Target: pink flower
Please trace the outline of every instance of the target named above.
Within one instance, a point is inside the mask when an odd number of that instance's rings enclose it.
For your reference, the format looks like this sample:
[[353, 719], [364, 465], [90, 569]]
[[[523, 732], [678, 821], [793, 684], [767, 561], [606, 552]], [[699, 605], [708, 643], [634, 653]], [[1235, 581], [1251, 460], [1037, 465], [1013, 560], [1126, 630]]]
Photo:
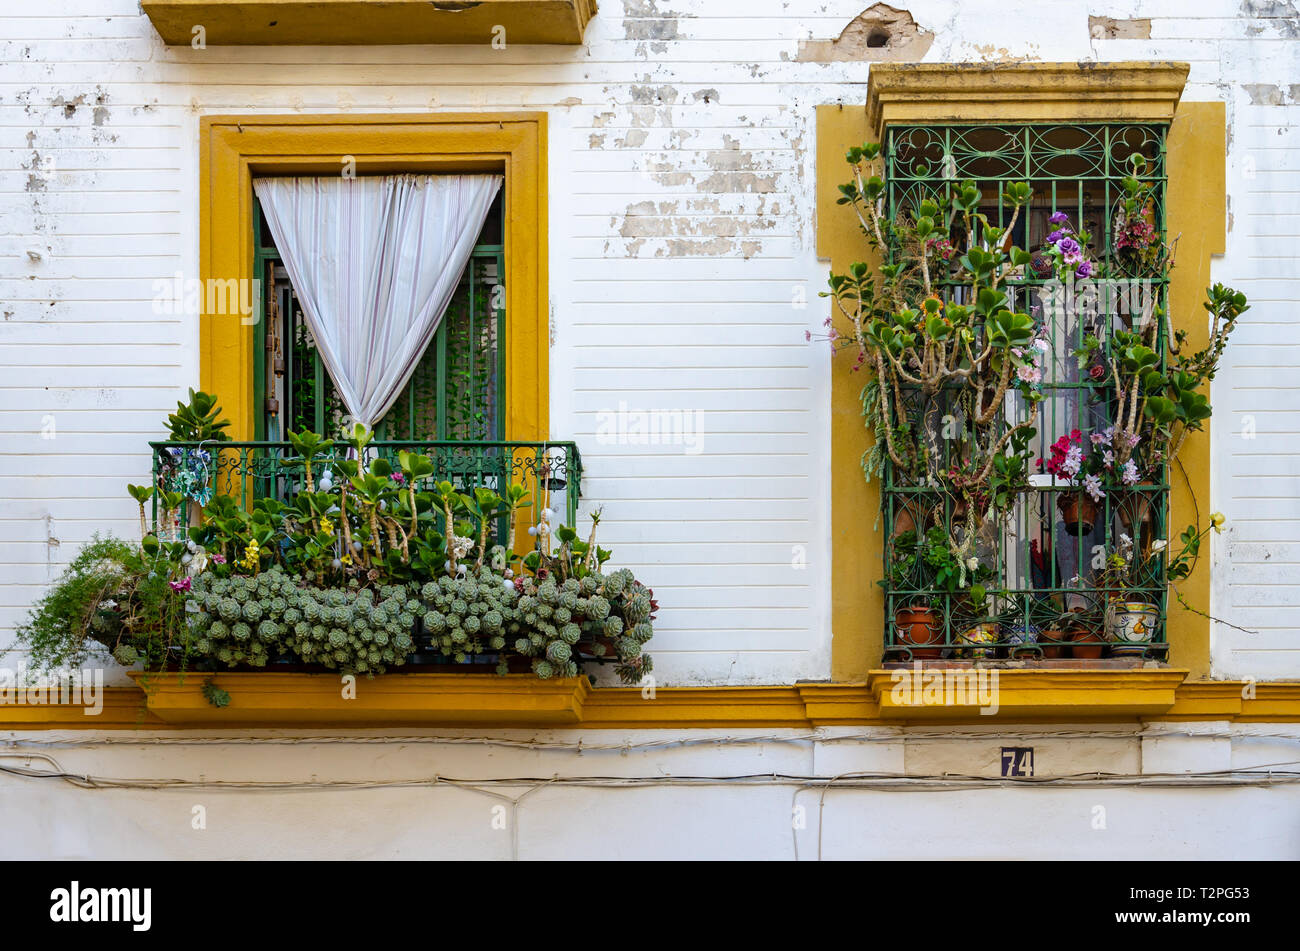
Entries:
[[227, 560], [224, 555], [219, 553], [212, 556], [212, 561], [216, 564], [225, 564]]
[[1024, 382], [1034, 384], [1041, 382], [1042, 376], [1042, 371], [1037, 367], [1025, 365], [1018, 368], [1017, 373], [1019, 379]]
[[186, 577], [179, 581], [172, 581], [168, 582], [169, 587], [175, 592], [187, 592], [191, 590], [192, 582], [190, 577]]

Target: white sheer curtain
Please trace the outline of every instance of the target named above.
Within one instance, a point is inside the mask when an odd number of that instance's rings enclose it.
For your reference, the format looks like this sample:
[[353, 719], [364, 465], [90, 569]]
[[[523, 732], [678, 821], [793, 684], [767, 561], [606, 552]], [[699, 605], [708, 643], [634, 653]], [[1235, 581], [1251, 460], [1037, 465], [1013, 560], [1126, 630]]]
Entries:
[[350, 416], [369, 429], [381, 419], [400, 394], [440, 324], [503, 178], [496, 175], [400, 175], [357, 177], [292, 177], [255, 179], [254, 188], [324, 364]]

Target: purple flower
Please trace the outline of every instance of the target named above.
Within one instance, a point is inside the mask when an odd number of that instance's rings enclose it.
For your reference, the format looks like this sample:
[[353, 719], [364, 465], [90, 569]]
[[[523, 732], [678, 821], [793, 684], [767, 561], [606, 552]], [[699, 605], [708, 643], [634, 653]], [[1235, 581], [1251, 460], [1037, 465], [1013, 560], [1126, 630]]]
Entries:
[[1081, 249], [1077, 242], [1073, 238], [1067, 237], [1060, 241], [1058, 248], [1067, 258], [1072, 255], [1078, 255]]
[[223, 554], [217, 553], [212, 556], [212, 561], [216, 564], [225, 564], [227, 559]]
[[1131, 458], [1123, 465], [1121, 478], [1125, 485], [1133, 485], [1138, 481], [1139, 477], [1135, 462]]
[[1068, 216], [1063, 212], [1058, 211], [1052, 214], [1048, 219], [1051, 224], [1065, 224], [1068, 220]]
[[1096, 475], [1086, 475], [1084, 481], [1084, 489], [1096, 502], [1100, 502], [1104, 494], [1101, 484], [1100, 478]]
[[1088, 278], [1092, 272], [1092, 266], [1091, 262], [1083, 261], [1076, 270], [1076, 276], [1080, 278]]
[[1063, 232], [1060, 230], [1055, 230], [1047, 235], [1047, 241], [1053, 244], [1057, 243], [1063, 236]]

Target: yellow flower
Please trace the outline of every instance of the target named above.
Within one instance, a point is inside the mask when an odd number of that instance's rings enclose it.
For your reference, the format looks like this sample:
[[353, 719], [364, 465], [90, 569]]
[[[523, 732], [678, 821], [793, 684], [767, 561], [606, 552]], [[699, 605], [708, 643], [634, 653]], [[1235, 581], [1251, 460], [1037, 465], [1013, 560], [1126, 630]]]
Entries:
[[332, 534], [334, 530], [334, 526], [332, 521], [326, 518], [320, 521], [321, 531], [327, 534]]
[[340, 560], [342, 564], [351, 566], [352, 562], [352, 558], [350, 554], [344, 554]]
[[1210, 519], [1211, 525], [1216, 533], [1221, 533], [1222, 527], [1226, 520], [1225, 516], [1219, 512], [1211, 513]]

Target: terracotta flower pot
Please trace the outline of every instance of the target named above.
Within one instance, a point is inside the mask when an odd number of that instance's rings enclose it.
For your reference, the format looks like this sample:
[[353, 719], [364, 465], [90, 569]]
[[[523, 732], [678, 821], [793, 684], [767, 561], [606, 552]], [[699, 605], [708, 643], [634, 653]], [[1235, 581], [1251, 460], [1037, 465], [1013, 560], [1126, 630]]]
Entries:
[[1099, 659], [1102, 655], [1103, 648], [1105, 641], [1100, 632], [1082, 625], [1076, 625], [1068, 629], [1067, 634], [1071, 643], [1071, 654], [1074, 659]]
[[1039, 642], [1041, 649], [1041, 654], [1044, 659], [1058, 659], [1062, 657], [1065, 650], [1064, 642], [1069, 640], [1067, 633], [1057, 628], [1049, 628], [1040, 635]]
[[1150, 526], [1154, 526], [1155, 516], [1154, 492], [1150, 491], [1154, 483], [1147, 481], [1137, 484], [1125, 493], [1121, 503], [1117, 508], [1117, 513], [1125, 532], [1136, 542], [1141, 538], [1143, 530]]
[[940, 659], [943, 643], [943, 625], [939, 615], [933, 607], [924, 606], [899, 608], [896, 612], [895, 617], [896, 638], [898, 646], [909, 647], [912, 659]]
[[1071, 492], [1061, 494], [1058, 498], [1057, 503], [1067, 535], [1077, 536], [1090, 534], [1096, 519], [1098, 510], [1097, 502], [1084, 492]]

